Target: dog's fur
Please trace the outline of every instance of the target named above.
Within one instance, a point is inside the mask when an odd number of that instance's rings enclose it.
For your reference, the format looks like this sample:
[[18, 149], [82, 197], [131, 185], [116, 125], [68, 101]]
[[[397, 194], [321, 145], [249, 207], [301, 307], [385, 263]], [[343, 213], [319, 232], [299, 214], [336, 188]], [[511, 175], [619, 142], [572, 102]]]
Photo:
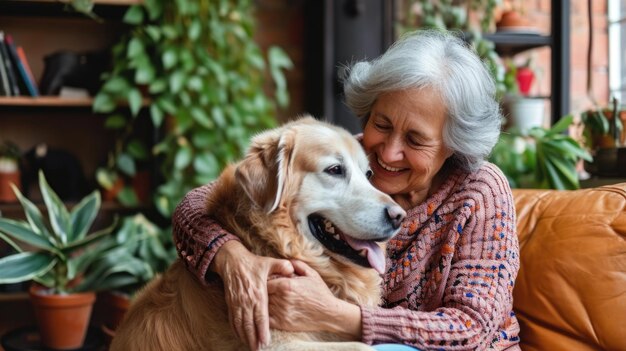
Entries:
[[[375, 189], [367, 179], [366, 174], [369, 170], [367, 157], [355, 138], [344, 130], [309, 117], [298, 120], [260, 134], [254, 138], [246, 157], [239, 163], [226, 169], [215, 183], [214, 191], [207, 203], [207, 211], [217, 218], [226, 230], [239, 236], [245, 246], [255, 254], [280, 258], [302, 260], [318, 272], [336, 297], [361, 305], [374, 306], [379, 303], [380, 276], [375, 270], [356, 263], [324, 246], [314, 234], [315, 225], [309, 222], [312, 214], [328, 219], [342, 233], [341, 240], [335, 240], [334, 244], [346, 245], [345, 233], [364, 242], [383, 242], [394, 235], [405, 213], [389, 196]], [[222, 287], [215, 284], [203, 286], [187, 270], [179, 260], [160, 278], [154, 280], [139, 294], [118, 330], [111, 346], [111, 350], [245, 350], [245, 346], [236, 336], [230, 326]], [[273, 330], [270, 350], [349, 350], [370, 349], [365, 344], [354, 342], [342, 342], [339, 336], [319, 333], [290, 333]]]

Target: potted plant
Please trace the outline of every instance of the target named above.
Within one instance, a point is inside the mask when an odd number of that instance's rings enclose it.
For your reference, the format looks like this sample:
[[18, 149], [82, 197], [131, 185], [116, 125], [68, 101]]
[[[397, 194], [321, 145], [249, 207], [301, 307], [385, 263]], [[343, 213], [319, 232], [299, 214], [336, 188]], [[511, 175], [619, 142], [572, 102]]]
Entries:
[[550, 130], [543, 127], [532, 127], [525, 134], [514, 128], [502, 133], [498, 142], [491, 153], [489, 160], [503, 170], [512, 188], [576, 189], [580, 187], [576, 165], [579, 159], [592, 160], [591, 155], [572, 138], [563, 133], [573, 121], [573, 115], [563, 116]]
[[[154, 177], [160, 181], [153, 194], [154, 205], [164, 217], [168, 218], [184, 194], [192, 188], [214, 179], [222, 167], [241, 156], [251, 136], [261, 130], [276, 125], [275, 108], [288, 104], [288, 98], [283, 70], [291, 67], [291, 62], [285, 53], [277, 47], [270, 47], [265, 54], [255, 42], [254, 31], [253, 1], [174, 1], [157, 0], [141, 2], [128, 8], [123, 21], [130, 26], [129, 32], [113, 48], [113, 68], [104, 76], [105, 82], [94, 100], [93, 109], [97, 112], [110, 114], [106, 122], [109, 128], [120, 131], [129, 126], [135, 130], [142, 117], [149, 115], [153, 128], [162, 132], [155, 145], [133, 143], [134, 151], [124, 133], [119, 133], [123, 146], [99, 174], [99, 183], [111, 188], [117, 179], [123, 178], [130, 173], [140, 159], [135, 151], [145, 149], [149, 158], [157, 158], [160, 167]], [[146, 100], [150, 101], [149, 107], [143, 108]], [[127, 106], [130, 113], [120, 112]]]
[[78, 349], [83, 343], [95, 297], [95, 291], [114, 288], [132, 283], [140, 276], [149, 274], [149, 267], [141, 262], [129, 260], [123, 245], [107, 239], [115, 225], [90, 234], [89, 231], [98, 213], [100, 206], [100, 195], [96, 190], [84, 198], [69, 211], [50, 187], [43, 174], [39, 172], [39, 185], [48, 214], [46, 220], [34, 203], [24, 197], [17, 188], [13, 187], [16, 195], [24, 210], [26, 220], [14, 220], [0, 217], [0, 237], [18, 252], [0, 259], [0, 283], [12, 283], [33, 280], [29, 293], [34, 306], [43, 344], [47, 347], [58, 349]]
[[10, 185], [13, 184], [19, 188], [21, 187], [20, 182], [19, 160], [21, 156], [20, 151], [16, 144], [6, 141], [0, 145], [0, 202], [13, 202], [17, 200], [12, 190]]
[[594, 156], [593, 162], [585, 164], [591, 173], [602, 176], [626, 176], [626, 148], [623, 146], [626, 140], [626, 136], [623, 125], [626, 120], [626, 111], [619, 108], [617, 100], [614, 97], [612, 108], [600, 108], [585, 111], [580, 115], [584, 126], [583, 133], [586, 144]]
[[104, 315], [102, 328], [105, 334], [111, 338], [127, 310], [135, 293], [157, 274], [166, 270], [177, 257], [170, 230], [164, 230], [148, 219], [141, 213], [124, 218], [120, 227], [110, 239], [115, 241], [120, 245], [124, 245], [125, 251], [133, 260], [137, 260], [150, 267], [149, 274], [141, 276], [132, 284], [125, 285], [115, 289], [110, 289], [101, 293], [98, 297], [105, 312]]
[[502, 99], [502, 105], [504, 114], [508, 119], [508, 124], [523, 133], [534, 127], [544, 127], [545, 101], [543, 97], [530, 97], [531, 89], [537, 78], [537, 73], [532, 63], [532, 58], [528, 58], [523, 64], [517, 64], [510, 58], [504, 61], [506, 66], [505, 81], [506, 91]]

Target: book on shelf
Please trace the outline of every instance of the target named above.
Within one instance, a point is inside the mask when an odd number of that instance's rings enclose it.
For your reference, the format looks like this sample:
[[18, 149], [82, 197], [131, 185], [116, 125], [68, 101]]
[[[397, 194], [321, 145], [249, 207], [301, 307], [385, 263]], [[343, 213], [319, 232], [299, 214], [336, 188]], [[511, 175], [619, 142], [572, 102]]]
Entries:
[[11, 87], [8, 78], [8, 74], [5, 66], [4, 59], [4, 58], [1, 51], [0, 52], [0, 96], [11, 96], [12, 94]]
[[9, 84], [10, 95], [9, 93], [8, 96], [20, 96], [20, 90], [19, 88], [15, 70], [13, 68], [13, 64], [8, 51], [5, 41], [5, 35], [3, 31], [0, 31], [0, 55], [2, 55], [2, 59]]
[[22, 51], [22, 55], [23, 53], [23, 49], [17, 47], [10, 34], [5, 34], [5, 43], [13, 64], [17, 67], [17, 74], [21, 83], [26, 87], [26, 89], [31, 96], [35, 97], [39, 96], [38, 89], [36, 83], [32, 77], [31, 79], [32, 73], [29, 75], [30, 69], [25, 57], [27, 56], [23, 55], [23, 60], [20, 58], [19, 51]]

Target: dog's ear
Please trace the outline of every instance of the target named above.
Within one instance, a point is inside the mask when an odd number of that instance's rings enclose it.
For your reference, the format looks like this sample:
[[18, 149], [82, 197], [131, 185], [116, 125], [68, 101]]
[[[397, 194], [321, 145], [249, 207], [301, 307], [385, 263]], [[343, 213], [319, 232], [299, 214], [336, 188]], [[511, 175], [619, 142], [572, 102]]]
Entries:
[[294, 131], [288, 128], [282, 128], [264, 132], [254, 137], [246, 157], [237, 166], [235, 175], [237, 180], [252, 201], [258, 206], [265, 209], [268, 214], [278, 207], [283, 193], [295, 140]]

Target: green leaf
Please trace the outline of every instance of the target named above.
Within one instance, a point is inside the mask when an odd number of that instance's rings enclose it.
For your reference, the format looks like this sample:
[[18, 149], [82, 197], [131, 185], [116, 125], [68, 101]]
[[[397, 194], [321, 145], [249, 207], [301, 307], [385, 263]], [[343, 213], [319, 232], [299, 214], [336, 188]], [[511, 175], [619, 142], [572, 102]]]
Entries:
[[162, 78], [157, 78], [156, 80], [151, 83], [148, 89], [149, 93], [154, 94], [158, 94], [164, 92], [167, 87], [166, 81]]
[[177, 55], [176, 54], [176, 50], [173, 48], [167, 48], [163, 53], [162, 57], [162, 61], [164, 68], [169, 69], [170, 69], [175, 66], [178, 61]]
[[62, 251], [68, 255], [77, 250], [84, 248], [89, 245], [95, 244], [104, 239], [109, 235], [117, 225], [117, 219], [115, 219], [112, 225], [93, 233], [88, 235], [81, 239], [71, 243], [66, 246]]
[[116, 107], [116, 103], [112, 96], [103, 92], [99, 92], [96, 96], [93, 103], [92, 108], [95, 113], [109, 113], [113, 111]]
[[271, 46], [268, 51], [268, 59], [270, 66], [276, 68], [289, 69], [293, 69], [293, 64], [291, 60], [284, 50], [276, 46]]
[[102, 87], [102, 91], [110, 93], [114, 95], [119, 94], [123, 94], [129, 88], [129, 84], [125, 78], [118, 76], [114, 76], [106, 81]]
[[134, 117], [138, 116], [138, 114], [141, 108], [142, 104], [142, 97], [141, 92], [137, 89], [133, 89], [129, 91], [128, 99], [131, 112]]
[[68, 240], [71, 242], [82, 239], [86, 236], [97, 215], [100, 208], [101, 200], [99, 191], [93, 191], [93, 192], [81, 200], [72, 210], [70, 214], [71, 225], [73, 230], [69, 234]]
[[122, 189], [117, 195], [117, 199], [123, 206], [130, 207], [134, 207], [138, 206], [139, 202], [139, 201], [135, 192], [132, 187], [126, 186], [122, 188]]
[[6, 235], [1, 231], [0, 232], [0, 239], [7, 243], [10, 246], [16, 251], [19, 252], [24, 252], [25, 250], [23, 249], [17, 244], [8, 236]]
[[116, 163], [118, 168], [124, 173], [129, 176], [134, 176], [136, 173], [135, 161], [134, 160], [131, 156], [125, 153], [120, 153], [117, 158], [117, 162]]
[[13, 191], [17, 197], [22, 206], [24, 210], [25, 215], [32, 231], [44, 238], [50, 237], [49, 231], [43, 216], [38, 208], [29, 200], [25, 197], [15, 185], [11, 184]]
[[57, 261], [57, 259], [53, 256], [45, 253], [37, 252], [23, 252], [12, 255], [0, 259], [0, 284], [6, 284], [22, 282], [44, 274], [53, 268]]
[[193, 161], [194, 170], [198, 173], [207, 175], [211, 177], [215, 177], [219, 173], [220, 169], [218, 161], [212, 153], [205, 152], [195, 157]]
[[156, 42], [160, 41], [161, 37], [161, 32], [160, 27], [154, 25], [150, 25], [145, 27], [145, 30], [149, 37], [155, 42]]
[[570, 125], [572, 124], [573, 120], [573, 116], [571, 115], [568, 115], [561, 117], [556, 124], [555, 124], [550, 128], [549, 133], [554, 134], [561, 133], [567, 130]]
[[144, 15], [142, 7], [139, 5], [132, 5], [126, 12], [124, 16], [123, 21], [128, 24], [134, 25], [138, 25], [142, 23], [144, 19]]
[[226, 126], [226, 121], [224, 113], [222, 109], [218, 106], [214, 106], [211, 110], [211, 114], [213, 119], [217, 125], [221, 128], [225, 128]]
[[181, 71], [177, 71], [170, 75], [169, 80], [169, 85], [170, 91], [172, 94], [176, 94], [180, 92], [180, 91], [184, 85], [185, 81], [185, 75]]
[[196, 122], [202, 126], [208, 129], [213, 129], [214, 127], [213, 121], [211, 119], [203, 108], [195, 107], [190, 110], [191, 115]]
[[39, 179], [40, 189], [49, 214], [50, 224], [60, 243], [64, 244], [68, 244], [69, 233], [72, 231], [69, 212], [56, 193], [50, 187], [45, 178], [43, 171], [39, 171]]
[[127, 122], [126, 119], [123, 115], [119, 114], [115, 114], [110, 116], [105, 120], [105, 128], [112, 129], [120, 129], [124, 127], [125, 127]]
[[131, 59], [140, 57], [145, 55], [145, 51], [144, 44], [139, 38], [131, 38], [128, 45], [127, 54], [127, 58]]
[[195, 18], [197, 19], [194, 19], [189, 27], [188, 32], [188, 36], [190, 40], [195, 41], [199, 38], [202, 31], [202, 24], [200, 20], [201, 19]]
[[189, 147], [185, 146], [179, 149], [176, 153], [174, 164], [175, 169], [180, 170], [185, 168], [191, 163], [192, 157], [192, 151]]
[[141, 141], [137, 139], [134, 139], [130, 140], [126, 148], [127, 153], [134, 158], [140, 160], [146, 160], [148, 157], [148, 153], [147, 149]]
[[98, 168], [96, 171], [96, 179], [98, 183], [102, 187], [107, 190], [111, 190], [114, 186], [118, 178], [118, 176], [116, 172], [112, 170], [104, 168]]
[[150, 113], [152, 122], [154, 126], [154, 127], [159, 128], [163, 122], [164, 116], [163, 110], [160, 109], [158, 105], [154, 104], [153, 103], [150, 107]]
[[149, 17], [149, 19], [153, 21], [156, 20], [162, 15], [163, 11], [163, 6], [161, 1], [157, 0], [144, 0], [143, 3], [148, 13]]
[[142, 85], [146, 85], [150, 83], [154, 80], [155, 76], [155, 71], [153, 67], [148, 63], [146, 63], [137, 68], [135, 72], [135, 76], [134, 78], [136, 83]]

